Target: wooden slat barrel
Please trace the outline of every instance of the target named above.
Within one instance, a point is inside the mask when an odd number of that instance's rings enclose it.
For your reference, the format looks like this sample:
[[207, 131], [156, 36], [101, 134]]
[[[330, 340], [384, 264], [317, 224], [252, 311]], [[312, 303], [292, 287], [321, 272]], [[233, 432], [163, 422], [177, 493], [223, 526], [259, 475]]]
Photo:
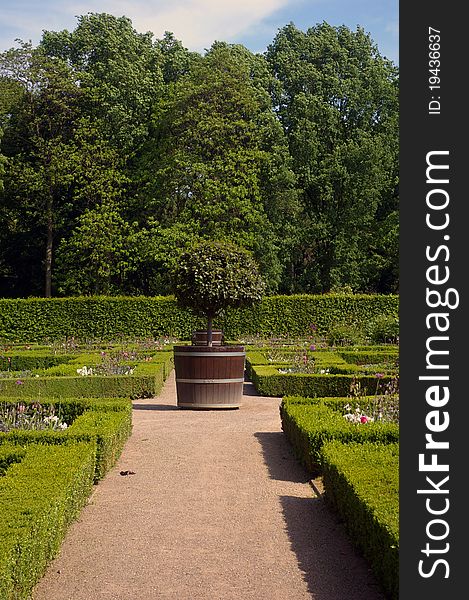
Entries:
[[[207, 345], [207, 330], [198, 330], [193, 332], [192, 339], [192, 344], [195, 345], [203, 345], [203, 346]], [[212, 330], [212, 345], [220, 346], [223, 341], [223, 334], [221, 330]]]
[[174, 346], [174, 360], [176, 377], [177, 399], [178, 406], [183, 408], [206, 409], [240, 408], [243, 390], [245, 358], [245, 350], [243, 346]]

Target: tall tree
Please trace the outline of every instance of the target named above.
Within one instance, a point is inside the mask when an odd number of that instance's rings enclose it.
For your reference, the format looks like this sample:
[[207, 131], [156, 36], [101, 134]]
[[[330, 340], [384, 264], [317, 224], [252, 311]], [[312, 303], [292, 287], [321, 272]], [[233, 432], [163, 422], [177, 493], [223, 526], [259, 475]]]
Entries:
[[288, 138], [295, 171], [303, 191], [304, 227], [298, 243], [297, 287], [309, 291], [325, 291], [346, 285], [358, 290], [376, 286], [379, 278], [376, 267], [370, 264], [384, 248], [379, 248], [378, 238], [386, 226], [395, 227], [387, 217], [397, 210], [397, 193], [398, 136], [397, 127], [398, 99], [397, 68], [381, 56], [369, 36], [360, 27], [354, 32], [343, 26], [335, 28], [323, 22], [303, 32], [291, 24], [280, 30], [266, 54], [274, 74], [282, 88], [274, 96], [274, 103]]
[[58, 265], [59, 293], [71, 295], [113, 295], [123, 292], [128, 276], [137, 266], [138, 233], [135, 226], [128, 223], [123, 219], [115, 202], [111, 200], [107, 200], [92, 209], [87, 209], [80, 215], [77, 225], [68, 239], [62, 240], [59, 250]]
[[44, 255], [45, 275], [44, 295], [51, 296], [51, 282], [54, 229], [58, 220], [62, 218], [70, 199], [69, 192], [71, 177], [68, 144], [73, 135], [73, 125], [78, 113], [78, 100], [81, 92], [77, 81], [67, 65], [61, 59], [51, 59], [29, 44], [23, 43], [18, 48], [12, 49], [0, 55], [0, 76], [15, 86], [18, 92], [18, 101], [11, 107], [3, 142], [4, 151], [9, 158], [5, 182], [5, 194], [10, 210], [21, 209], [24, 229], [27, 225], [28, 220], [33, 220], [34, 228], [45, 229], [45, 251]]
[[[244, 49], [217, 43], [207, 53], [202, 60], [194, 63], [190, 72], [179, 79], [162, 105], [155, 122], [154, 143], [149, 145], [143, 174], [146, 184], [141, 193], [145, 195], [150, 212], [162, 226], [171, 227], [177, 223], [188, 223], [197, 237], [232, 241], [253, 251], [273, 289], [277, 288], [281, 275], [281, 266], [276, 245], [276, 230], [268, 216], [279, 210], [278, 204], [290, 193], [293, 199], [294, 212], [294, 177], [288, 166], [288, 152], [281, 153], [283, 133], [272, 111], [270, 98], [266, 90], [254, 79], [252, 67], [260, 60], [265, 63], [263, 58], [256, 59]], [[274, 190], [262, 187], [269, 175], [277, 179]]]
[[18, 48], [10, 50], [0, 56], [0, 71], [4, 81], [15, 87], [17, 99], [9, 104], [9, 114], [5, 121], [4, 151], [8, 158], [5, 180], [5, 187], [1, 203], [10, 224], [10, 235], [3, 255], [15, 268], [20, 294], [25, 289], [21, 283], [29, 280], [29, 293], [40, 293], [36, 279], [39, 272], [44, 271], [44, 296], [52, 295], [54, 246], [71, 228], [73, 222], [85, 209], [118, 196], [125, 181], [117, 153], [101, 135], [100, 128], [82, 116], [81, 105], [83, 93], [79, 84], [79, 76], [62, 58], [45, 56], [42, 48], [33, 49], [29, 44], [23, 44]]
[[40, 46], [47, 55], [65, 60], [74, 70], [80, 73], [80, 87], [83, 94], [83, 112], [102, 128], [103, 136], [107, 140], [124, 155], [131, 156], [145, 140], [154, 104], [162, 92], [163, 79], [161, 69], [162, 58], [160, 49], [153, 42], [151, 32], [143, 34], [136, 32], [130, 19], [126, 17], [117, 17], [104, 13], [90, 13], [78, 17], [78, 24], [72, 33], [66, 30], [59, 32], [45, 31]]

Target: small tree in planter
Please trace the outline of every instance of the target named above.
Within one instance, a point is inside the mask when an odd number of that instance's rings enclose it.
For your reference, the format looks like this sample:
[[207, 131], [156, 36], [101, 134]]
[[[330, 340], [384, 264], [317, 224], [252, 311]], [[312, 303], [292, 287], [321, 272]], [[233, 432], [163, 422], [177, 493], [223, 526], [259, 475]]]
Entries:
[[207, 346], [174, 346], [174, 357], [178, 406], [182, 408], [208, 409], [227, 408], [238, 408], [241, 402], [244, 378], [245, 351], [243, 346], [216, 346], [212, 344], [212, 333], [213, 319], [228, 307], [237, 308], [250, 306], [261, 299], [264, 292], [264, 283], [260, 275], [256, 264], [248, 252], [231, 244], [216, 242], [202, 242], [181, 256], [178, 265], [173, 274], [173, 288], [178, 304], [207, 319]]
[[247, 307], [261, 300], [265, 289], [265, 285], [259, 273], [257, 265], [248, 251], [227, 243], [208, 241], [199, 244], [182, 255], [173, 274], [173, 288], [178, 304], [189, 309], [198, 316], [204, 316], [207, 320], [207, 345], [212, 346], [213, 319], [229, 307], [236, 308]]

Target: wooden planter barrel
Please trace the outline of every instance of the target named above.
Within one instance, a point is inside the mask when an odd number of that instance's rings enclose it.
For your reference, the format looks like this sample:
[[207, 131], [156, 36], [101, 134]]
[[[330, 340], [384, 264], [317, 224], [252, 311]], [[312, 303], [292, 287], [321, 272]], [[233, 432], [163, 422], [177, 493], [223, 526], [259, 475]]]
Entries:
[[[205, 346], [207, 343], [207, 330], [198, 330], [193, 332], [192, 339], [192, 345], [200, 345]], [[222, 345], [223, 339], [223, 334], [221, 330], [212, 330], [212, 344], [218, 346]]]
[[242, 398], [244, 377], [245, 355], [245, 350], [243, 346], [197, 346], [174, 346], [174, 360], [176, 377], [177, 399], [177, 405], [182, 408], [209, 409], [240, 408]]

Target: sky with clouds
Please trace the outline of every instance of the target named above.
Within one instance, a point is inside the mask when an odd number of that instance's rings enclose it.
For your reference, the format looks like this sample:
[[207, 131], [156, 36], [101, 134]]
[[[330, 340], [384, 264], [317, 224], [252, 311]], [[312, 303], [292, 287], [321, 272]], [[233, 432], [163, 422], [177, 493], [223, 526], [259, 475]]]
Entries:
[[323, 21], [335, 26], [345, 25], [354, 30], [358, 25], [363, 27], [377, 45], [381, 54], [398, 64], [398, 35], [399, 23], [398, 12], [399, 0], [67, 0], [0, 0], [0, 51], [15, 46], [16, 37], [37, 44], [44, 30], [73, 30], [77, 23], [76, 17], [91, 12], [107, 13], [130, 18], [135, 29], [140, 32], [151, 31], [157, 38], [162, 37], [165, 31], [170, 31], [189, 49], [203, 53], [215, 40], [243, 44], [253, 52], [264, 52], [280, 28], [292, 21], [302, 31]]

